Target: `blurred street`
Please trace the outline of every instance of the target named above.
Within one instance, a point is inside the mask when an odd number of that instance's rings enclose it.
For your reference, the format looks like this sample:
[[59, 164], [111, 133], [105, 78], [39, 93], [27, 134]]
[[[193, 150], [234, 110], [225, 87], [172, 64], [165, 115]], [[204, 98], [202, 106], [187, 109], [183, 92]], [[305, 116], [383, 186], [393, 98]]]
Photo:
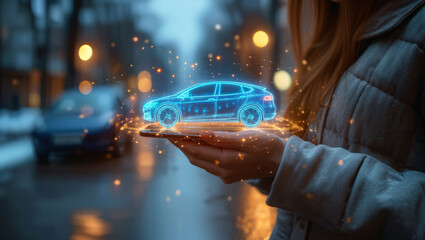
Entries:
[[[242, 131], [250, 127], [283, 137], [297, 129], [296, 123], [287, 125], [283, 115], [286, 105], [286, 93], [292, 84], [292, 77], [296, 71], [287, 17], [287, 0], [86, 0], [20, 0], [16, 1], [0, 1], [0, 240], [19, 239], [66, 239], [79, 240], [102, 239], [205, 240], [227, 239], [256, 240], [269, 238], [276, 219], [276, 209], [266, 206], [266, 197], [245, 182], [226, 185], [219, 179], [190, 164], [187, 157], [165, 139], [139, 137], [139, 131], [145, 127], [150, 133], [199, 134], [200, 130]], [[173, 107], [155, 101], [169, 97], [177, 105]], [[205, 83], [208, 91], [196, 88]], [[165, 131], [162, 119], [170, 122]], [[206, 103], [199, 100], [206, 97]]]
[[271, 232], [275, 218], [275, 210], [265, 205], [265, 198], [257, 190], [245, 183], [226, 185], [219, 179], [189, 164], [185, 156], [166, 140], [161, 139], [143, 138], [135, 136], [139, 143], [132, 143], [132, 147], [122, 158], [113, 158], [110, 154], [75, 156], [71, 157], [53, 156], [48, 164], [38, 164], [35, 160], [31, 138], [26, 137], [20, 138], [0, 144], [0, 239], [186, 239], [266, 239]]

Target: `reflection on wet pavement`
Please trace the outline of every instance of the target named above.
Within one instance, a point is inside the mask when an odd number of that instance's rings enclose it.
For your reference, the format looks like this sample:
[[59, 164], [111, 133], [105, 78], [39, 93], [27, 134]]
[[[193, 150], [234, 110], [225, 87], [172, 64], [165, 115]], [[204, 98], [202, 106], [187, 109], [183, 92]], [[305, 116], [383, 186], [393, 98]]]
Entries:
[[238, 210], [237, 222], [236, 224], [238, 228], [242, 231], [241, 239], [252, 240], [269, 239], [272, 232], [277, 215], [277, 209], [267, 206], [265, 203], [267, 197], [252, 187], [245, 185], [242, 188], [240, 199], [241, 198]]
[[184, 155], [165, 139], [143, 138], [135, 134], [134, 138], [140, 143], [133, 143], [133, 148], [124, 156], [119, 158], [103, 155], [93, 155], [69, 157], [54, 156], [48, 165], [38, 165], [32, 161], [13, 169], [0, 169], [0, 239], [71, 239], [75, 240], [96, 239], [171, 239], [175, 240], [265, 239], [271, 232], [275, 218], [275, 211], [265, 205], [265, 197], [247, 183], [223, 184], [221, 180], [190, 164]]
[[106, 235], [111, 231], [110, 226], [106, 221], [100, 218], [100, 212], [95, 210], [79, 210], [73, 214], [71, 220], [71, 224], [73, 225], [73, 229], [71, 237], [71, 240], [83, 240], [100, 239]]
[[139, 152], [137, 157], [136, 158], [135, 163], [138, 174], [141, 180], [147, 181], [151, 179], [153, 177], [155, 164], [154, 155], [152, 150], [144, 150]]

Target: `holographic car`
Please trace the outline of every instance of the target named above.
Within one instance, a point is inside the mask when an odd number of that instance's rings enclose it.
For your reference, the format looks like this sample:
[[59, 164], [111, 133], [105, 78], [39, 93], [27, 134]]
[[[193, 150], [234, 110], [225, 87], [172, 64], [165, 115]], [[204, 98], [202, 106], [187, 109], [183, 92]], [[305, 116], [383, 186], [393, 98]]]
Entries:
[[173, 95], [152, 100], [144, 104], [143, 109], [143, 118], [148, 121], [157, 122], [164, 127], [169, 128], [173, 127], [179, 122], [240, 122], [247, 127], [256, 127], [264, 120], [268, 120], [273, 119], [276, 114], [276, 107], [274, 103], [273, 95], [263, 87], [250, 84], [236, 82], [222, 81], [220, 82], [210, 82], [198, 84]]

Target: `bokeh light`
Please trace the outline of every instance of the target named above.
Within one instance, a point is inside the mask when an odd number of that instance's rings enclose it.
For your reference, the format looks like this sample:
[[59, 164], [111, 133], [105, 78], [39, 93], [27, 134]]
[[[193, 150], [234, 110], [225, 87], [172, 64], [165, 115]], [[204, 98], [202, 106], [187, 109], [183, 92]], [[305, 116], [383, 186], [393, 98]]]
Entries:
[[90, 45], [85, 44], [83, 45], [79, 48], [79, 56], [82, 61], [87, 61], [92, 57], [93, 51]]
[[253, 38], [252, 37], [253, 42], [257, 47], [262, 48], [266, 46], [267, 46], [268, 42], [269, 42], [269, 38], [267, 33], [263, 31], [258, 31], [254, 33]]
[[273, 81], [276, 88], [281, 91], [285, 91], [288, 90], [291, 85], [292, 81], [291, 75], [287, 72], [283, 70], [279, 70], [274, 74]]
[[140, 92], [145, 93], [150, 91], [152, 87], [152, 79], [151, 74], [147, 71], [144, 70], [139, 73], [137, 77], [138, 84], [138, 88]]
[[87, 95], [91, 93], [92, 89], [92, 85], [89, 81], [85, 80], [84, 80], [80, 82], [79, 86], [79, 90], [82, 94]]
[[83, 105], [80, 110], [80, 114], [86, 117], [92, 116], [94, 112], [94, 109], [89, 105]]
[[119, 179], [115, 179], [114, 181], [114, 185], [117, 186], [121, 185], [121, 181]]

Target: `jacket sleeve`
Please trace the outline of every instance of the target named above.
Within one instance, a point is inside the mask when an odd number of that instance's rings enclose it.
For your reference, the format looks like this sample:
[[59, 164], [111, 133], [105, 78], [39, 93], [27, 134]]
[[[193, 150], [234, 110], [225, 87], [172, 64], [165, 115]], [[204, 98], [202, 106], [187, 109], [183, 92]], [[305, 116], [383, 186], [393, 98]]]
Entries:
[[266, 178], [252, 179], [248, 179], [247, 182], [248, 183], [259, 190], [262, 194], [268, 195], [270, 192], [271, 186], [273, 182], [274, 178], [268, 177]]
[[369, 155], [353, 153], [341, 148], [334, 148], [322, 145], [317, 146], [292, 135], [286, 144], [281, 164], [271, 188], [267, 203], [272, 206], [278, 207], [302, 216], [319, 225], [331, 231], [350, 234], [368, 234], [379, 235], [385, 239], [389, 237], [397, 239], [425, 239], [425, 174], [417, 171], [409, 171], [399, 172]]

